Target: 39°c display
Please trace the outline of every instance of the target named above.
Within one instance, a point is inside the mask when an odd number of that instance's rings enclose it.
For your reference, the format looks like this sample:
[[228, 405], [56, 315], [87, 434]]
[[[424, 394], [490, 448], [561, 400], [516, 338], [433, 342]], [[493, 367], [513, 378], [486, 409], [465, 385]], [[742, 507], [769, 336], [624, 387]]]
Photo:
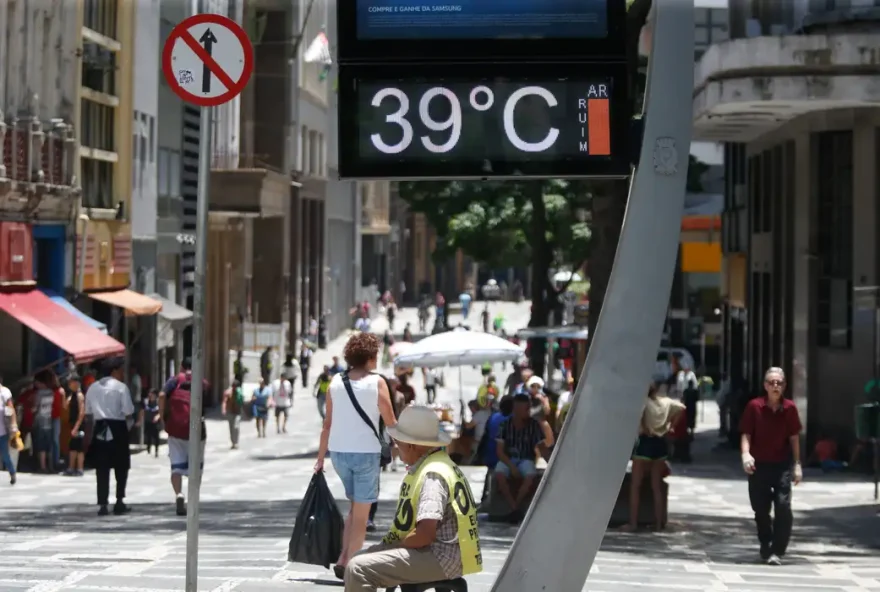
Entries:
[[609, 77], [467, 80], [451, 78], [418, 81], [404, 80], [357, 80], [353, 86], [353, 111], [342, 117], [342, 127], [351, 128], [356, 145], [341, 151], [342, 175], [349, 169], [352, 176], [385, 177], [472, 177], [586, 175], [618, 176], [628, 174], [624, 134], [619, 133], [615, 109], [615, 81]]

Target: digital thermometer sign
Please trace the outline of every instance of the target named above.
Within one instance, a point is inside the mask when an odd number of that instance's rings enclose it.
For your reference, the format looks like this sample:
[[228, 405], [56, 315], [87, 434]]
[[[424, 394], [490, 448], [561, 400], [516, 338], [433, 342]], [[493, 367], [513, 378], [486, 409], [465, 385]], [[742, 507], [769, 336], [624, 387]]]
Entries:
[[351, 140], [340, 147], [340, 174], [345, 177], [400, 178], [488, 178], [512, 176], [539, 177], [566, 176], [622, 176], [629, 173], [627, 139], [627, 123], [620, 100], [622, 80], [611, 71], [590, 73], [588, 68], [579, 76], [558, 77], [546, 72], [541, 76], [482, 77], [463, 72], [412, 79], [392, 78], [386, 72], [368, 76], [361, 67], [356, 78], [346, 77], [344, 65], [340, 81], [340, 99], [351, 107], [340, 115], [340, 136]]

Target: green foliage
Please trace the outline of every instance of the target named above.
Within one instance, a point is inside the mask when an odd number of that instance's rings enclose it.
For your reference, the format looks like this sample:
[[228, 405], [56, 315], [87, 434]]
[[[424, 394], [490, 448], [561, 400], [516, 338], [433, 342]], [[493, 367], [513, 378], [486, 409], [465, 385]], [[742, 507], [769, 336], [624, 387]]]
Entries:
[[493, 267], [513, 266], [533, 263], [535, 227], [532, 197], [538, 187], [543, 197], [545, 213], [543, 221], [539, 221], [552, 251], [552, 265], [579, 264], [588, 258], [591, 235], [589, 225], [590, 195], [586, 185], [579, 181], [548, 180], [543, 181], [470, 182], [466, 181], [424, 181], [400, 182], [399, 193], [412, 211], [424, 214], [427, 220], [437, 231], [439, 240], [434, 256], [437, 261], [447, 260], [459, 249], [477, 261]]

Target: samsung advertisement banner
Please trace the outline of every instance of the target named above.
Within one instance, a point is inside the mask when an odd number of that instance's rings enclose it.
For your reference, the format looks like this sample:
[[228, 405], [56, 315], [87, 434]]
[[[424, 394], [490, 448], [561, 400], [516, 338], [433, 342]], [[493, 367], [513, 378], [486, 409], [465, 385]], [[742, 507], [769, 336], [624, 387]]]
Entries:
[[624, 60], [625, 0], [453, 0], [446, 2], [420, 2], [412, 0], [348, 0], [338, 4], [338, 59], [340, 63], [391, 61], [471, 60], [480, 59], [506, 60], [529, 59], [580, 60]]
[[339, 113], [339, 169], [342, 179], [488, 179], [575, 177], [621, 178], [630, 173], [628, 86], [625, 53], [626, 0], [450, 0], [443, 2], [404, 0], [348, 0], [337, 4], [337, 41]]
[[507, 0], [503, 1], [481, 0], [459, 0], [453, 3], [427, 2], [415, 2], [411, 0], [357, 0], [357, 36], [359, 40], [429, 39], [469, 39], [604, 38], [608, 33], [606, 0]]

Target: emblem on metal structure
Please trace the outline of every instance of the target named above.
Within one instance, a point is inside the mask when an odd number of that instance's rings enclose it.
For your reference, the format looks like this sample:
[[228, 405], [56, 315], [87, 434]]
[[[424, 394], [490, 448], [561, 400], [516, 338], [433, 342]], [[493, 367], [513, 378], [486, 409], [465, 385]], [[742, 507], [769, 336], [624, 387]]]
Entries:
[[668, 137], [661, 137], [656, 139], [653, 154], [653, 164], [655, 172], [658, 175], [671, 176], [676, 174], [678, 170], [678, 153], [674, 138]]

